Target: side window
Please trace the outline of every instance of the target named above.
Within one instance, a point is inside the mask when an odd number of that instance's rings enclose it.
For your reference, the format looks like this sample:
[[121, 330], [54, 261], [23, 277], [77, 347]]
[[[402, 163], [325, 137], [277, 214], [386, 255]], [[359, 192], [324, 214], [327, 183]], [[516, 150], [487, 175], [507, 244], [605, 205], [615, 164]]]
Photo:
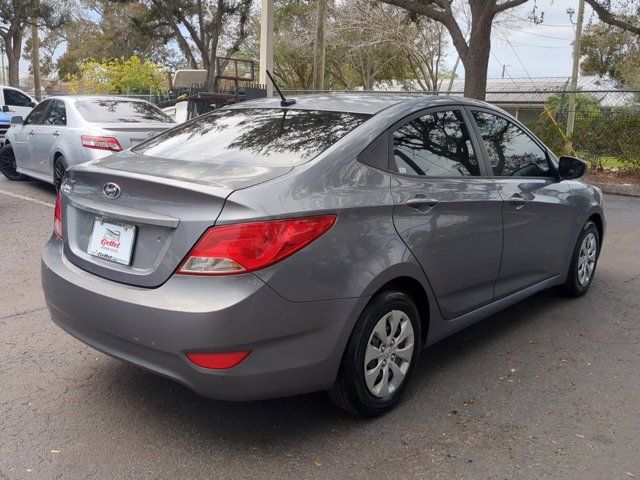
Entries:
[[3, 89], [4, 97], [4, 101], [6, 105], [11, 106], [30, 107], [32, 104], [32, 100], [27, 96], [20, 92], [16, 90], [6, 88]]
[[48, 107], [51, 101], [45, 100], [36, 106], [29, 114], [25, 120], [24, 124], [38, 125], [43, 123], [45, 114]]
[[66, 125], [66, 110], [64, 102], [57, 100], [51, 100], [51, 107], [45, 117], [43, 123], [47, 125], [53, 125], [62, 126]]
[[527, 133], [517, 126], [504, 118], [484, 112], [474, 111], [473, 115], [482, 137], [495, 176], [548, 176], [552, 173], [549, 166], [549, 162], [545, 151], [536, 144]]
[[473, 150], [472, 143], [460, 111], [453, 110], [430, 113], [410, 121], [393, 132], [393, 157], [396, 169], [399, 173], [406, 174], [437, 177], [474, 176], [480, 176], [478, 160]]

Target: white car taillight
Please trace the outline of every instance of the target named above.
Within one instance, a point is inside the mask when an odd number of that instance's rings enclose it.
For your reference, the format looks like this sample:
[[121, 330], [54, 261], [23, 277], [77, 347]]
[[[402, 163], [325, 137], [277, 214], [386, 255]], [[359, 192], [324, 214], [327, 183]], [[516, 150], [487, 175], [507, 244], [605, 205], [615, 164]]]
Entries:
[[81, 136], [82, 145], [87, 148], [106, 150], [117, 152], [123, 150], [117, 139], [113, 137], [93, 136], [85, 135]]

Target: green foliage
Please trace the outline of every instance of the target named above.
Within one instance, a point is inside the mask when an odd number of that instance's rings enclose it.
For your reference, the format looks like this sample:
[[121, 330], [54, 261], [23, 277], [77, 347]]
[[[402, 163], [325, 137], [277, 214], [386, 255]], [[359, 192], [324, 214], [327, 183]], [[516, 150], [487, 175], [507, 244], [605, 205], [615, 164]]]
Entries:
[[98, 94], [146, 94], [164, 91], [168, 88], [163, 66], [155, 63], [147, 59], [143, 61], [137, 55], [125, 60], [116, 59], [109, 61], [97, 62], [92, 60], [81, 63], [79, 67], [79, 73], [71, 75], [71, 89], [73, 93]]
[[640, 172], [640, 125], [637, 108], [632, 107], [611, 109], [601, 108], [593, 97], [585, 94], [578, 94], [573, 138], [566, 139], [564, 135], [566, 128], [566, 105], [562, 116], [557, 116], [561, 98], [553, 96], [548, 99], [546, 110], [540, 116], [539, 120], [529, 126], [557, 155], [574, 153], [567, 148], [566, 140], [570, 140], [576, 153], [594, 168], [610, 167], [615, 164], [610, 159], [616, 158], [615, 166], [631, 171]]

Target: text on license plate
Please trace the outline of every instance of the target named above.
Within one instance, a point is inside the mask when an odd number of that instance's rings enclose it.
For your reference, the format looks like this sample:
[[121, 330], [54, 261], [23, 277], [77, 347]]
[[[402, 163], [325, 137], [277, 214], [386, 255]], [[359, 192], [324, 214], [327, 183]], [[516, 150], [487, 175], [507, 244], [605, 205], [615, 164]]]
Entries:
[[107, 260], [126, 265], [130, 265], [135, 238], [136, 228], [134, 225], [126, 224], [101, 217], [95, 217], [93, 228], [88, 247], [88, 253]]

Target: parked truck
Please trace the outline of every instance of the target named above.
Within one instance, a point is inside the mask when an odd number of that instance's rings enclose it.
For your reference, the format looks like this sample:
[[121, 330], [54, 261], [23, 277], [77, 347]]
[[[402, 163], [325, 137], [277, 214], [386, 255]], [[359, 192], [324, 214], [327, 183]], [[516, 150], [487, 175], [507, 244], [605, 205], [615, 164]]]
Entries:
[[5, 86], [0, 86], [0, 147], [4, 144], [6, 132], [10, 125], [10, 121], [13, 116], [20, 116], [25, 118], [37, 104], [37, 101], [22, 91], [16, 88]]

